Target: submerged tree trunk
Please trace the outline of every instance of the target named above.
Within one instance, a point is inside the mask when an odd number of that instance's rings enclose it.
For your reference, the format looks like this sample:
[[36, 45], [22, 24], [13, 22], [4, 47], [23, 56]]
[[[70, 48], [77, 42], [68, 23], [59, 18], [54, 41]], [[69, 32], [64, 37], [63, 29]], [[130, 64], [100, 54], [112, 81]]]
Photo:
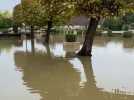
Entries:
[[34, 26], [31, 25], [31, 51], [33, 55], [35, 51], [35, 47], [34, 38], [35, 38], [34, 33]]
[[78, 53], [79, 56], [91, 56], [93, 42], [96, 31], [97, 25], [98, 27], [99, 17], [98, 19], [96, 18], [91, 18], [89, 23], [88, 28], [86, 32], [85, 39], [83, 45], [81, 49]]
[[47, 33], [46, 31], [45, 42], [48, 43], [49, 43], [49, 39], [52, 26], [52, 20], [49, 20], [48, 22]]
[[34, 39], [34, 28], [35, 27], [31, 26], [31, 39]]

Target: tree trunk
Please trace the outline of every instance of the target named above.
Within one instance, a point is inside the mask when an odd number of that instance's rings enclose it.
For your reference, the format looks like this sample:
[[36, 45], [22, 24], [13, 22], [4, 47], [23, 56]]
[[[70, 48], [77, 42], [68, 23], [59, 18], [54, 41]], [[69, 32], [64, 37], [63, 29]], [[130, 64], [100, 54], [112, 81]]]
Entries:
[[34, 38], [32, 38], [31, 41], [31, 53], [34, 54], [35, 52], [35, 45]]
[[48, 23], [47, 32], [46, 33], [45, 42], [48, 43], [49, 43], [49, 39], [52, 26], [52, 20], [49, 20]]
[[18, 25], [14, 25], [13, 28], [14, 33], [18, 34]]
[[87, 31], [86, 30], [85, 40], [81, 49], [78, 53], [78, 56], [93, 56], [91, 55], [93, 42], [96, 31], [97, 25], [98, 27], [99, 17], [98, 19], [96, 18], [91, 18], [89, 23]]
[[45, 43], [42, 44], [46, 47], [47, 55], [47, 56], [51, 56], [51, 54], [49, 44]]
[[35, 27], [31, 26], [31, 39], [34, 39], [34, 28]]

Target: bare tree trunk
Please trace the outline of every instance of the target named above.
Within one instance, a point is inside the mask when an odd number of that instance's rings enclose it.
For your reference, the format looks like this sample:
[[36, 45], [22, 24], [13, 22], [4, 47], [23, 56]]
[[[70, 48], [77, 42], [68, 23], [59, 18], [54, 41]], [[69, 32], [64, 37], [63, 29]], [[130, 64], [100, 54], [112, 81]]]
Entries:
[[48, 43], [49, 43], [49, 39], [51, 31], [52, 25], [52, 20], [49, 20], [48, 23], [47, 32], [46, 33], [45, 42]]
[[31, 39], [34, 39], [35, 35], [34, 37], [34, 26], [31, 26]]
[[35, 42], [33, 37], [31, 40], [31, 51], [33, 55], [35, 52]]
[[13, 29], [14, 33], [18, 34], [18, 25], [13, 25]]
[[86, 32], [85, 39], [83, 45], [81, 49], [78, 53], [77, 55], [82, 56], [91, 56], [93, 42], [96, 31], [97, 25], [98, 27], [99, 17], [98, 19], [96, 18], [91, 18], [89, 23], [88, 28]]

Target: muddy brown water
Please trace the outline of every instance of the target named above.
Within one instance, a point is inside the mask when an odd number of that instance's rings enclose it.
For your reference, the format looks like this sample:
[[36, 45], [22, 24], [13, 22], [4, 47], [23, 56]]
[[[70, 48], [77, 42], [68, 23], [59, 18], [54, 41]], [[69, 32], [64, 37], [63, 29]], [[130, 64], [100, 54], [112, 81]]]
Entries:
[[55, 36], [51, 36], [50, 45], [45, 45], [41, 39], [30, 40], [20, 39], [0, 39], [0, 100], [134, 100], [134, 39], [132, 38], [128, 39], [113, 37], [112, 38], [100, 36], [95, 38], [93, 49], [93, 55], [91, 58], [87, 57], [79, 57], [75, 56], [75, 52], [77, 52], [81, 46], [82, 40], [81, 38], [78, 38], [78, 42], [74, 43], [68, 43], [64, 42], [64, 37], [60, 35]]

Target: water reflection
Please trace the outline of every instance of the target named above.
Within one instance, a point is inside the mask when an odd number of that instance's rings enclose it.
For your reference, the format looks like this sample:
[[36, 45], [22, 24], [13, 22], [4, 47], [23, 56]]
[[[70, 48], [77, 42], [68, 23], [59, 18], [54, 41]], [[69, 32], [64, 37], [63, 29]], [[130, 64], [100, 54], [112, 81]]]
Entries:
[[[16, 91], [14, 92], [17, 96], [17, 89], [20, 87], [26, 90], [22, 94], [26, 96], [22, 100], [53, 100], [91, 100], [89, 99], [96, 100], [134, 100], [134, 96], [133, 94], [134, 90], [133, 82], [134, 84], [133, 77], [134, 77], [133, 70], [133, 64], [134, 66], [133, 60], [134, 56], [131, 54], [134, 54], [133, 45], [133, 39], [131, 40], [131, 44], [129, 39], [118, 38], [102, 37], [96, 37], [94, 42], [93, 53], [94, 53], [92, 59], [87, 57], [81, 57], [79, 58], [74, 56], [76, 50], [80, 48], [81, 42], [74, 45], [70, 44], [66, 44], [64, 41], [63, 36], [57, 36], [55, 39], [52, 35], [51, 38], [50, 45], [45, 44], [42, 40], [38, 39], [39, 40], [27, 40], [17, 39], [9, 41], [7, 40], [0, 40], [0, 53], [3, 55], [0, 55], [0, 59], [2, 59], [6, 62], [0, 62], [0, 70], [4, 68], [8, 68], [13, 71], [14, 74], [9, 75], [17, 78], [12, 79], [12, 84], [10, 87], [14, 87]], [[4, 73], [0, 73], [1, 76], [5, 76], [4, 80], [6, 79], [11, 81]], [[7, 85], [9, 84], [1, 83], [0, 86], [2, 89], [0, 92], [1, 93], [3, 92], [2, 84]], [[6, 60], [8, 57], [8, 65], [3, 57], [6, 55]], [[18, 78], [18, 70], [22, 74]], [[13, 82], [17, 82], [18, 86]], [[127, 86], [124, 90], [123, 86]], [[31, 92], [29, 94], [29, 97], [27, 92]], [[123, 46], [127, 44], [129, 46]], [[16, 97], [14, 100], [18, 100]], [[31, 97], [36, 97], [34, 99]], [[6, 48], [6, 53], [5, 51]], [[1, 94], [0, 95], [1, 99]]]
[[11, 40], [5, 39], [0, 39], [0, 50], [3, 51], [3, 50], [6, 51], [10, 50], [13, 46], [17, 46], [19, 42], [17, 41], [20, 39], [14, 39], [16, 40], [12, 39]]
[[30, 53], [20, 52], [16, 52], [15, 55], [15, 63], [17, 67], [23, 71], [23, 75], [24, 84], [31, 89], [28, 89], [33, 93], [39, 93], [42, 99], [40, 100], [53, 100], [51, 99], [59, 100], [63, 100], [61, 99], [68, 100], [81, 100], [84, 98], [85, 100], [89, 100], [90, 97], [94, 100], [130, 100], [134, 99], [134, 96], [128, 95], [124, 92], [118, 89], [114, 90], [114, 92], [107, 92], [102, 89], [97, 87], [96, 84], [94, 73], [92, 66], [91, 59], [87, 57], [87, 58], [61, 58], [53, 57], [50, 51], [50, 48], [47, 44], [46, 49], [47, 47], [47, 52], [48, 54], [43, 53], [45, 54], [36, 53], [33, 55], [29, 52]]
[[31, 50], [34, 55], [35, 52], [35, 44], [34, 39], [31, 39]]

